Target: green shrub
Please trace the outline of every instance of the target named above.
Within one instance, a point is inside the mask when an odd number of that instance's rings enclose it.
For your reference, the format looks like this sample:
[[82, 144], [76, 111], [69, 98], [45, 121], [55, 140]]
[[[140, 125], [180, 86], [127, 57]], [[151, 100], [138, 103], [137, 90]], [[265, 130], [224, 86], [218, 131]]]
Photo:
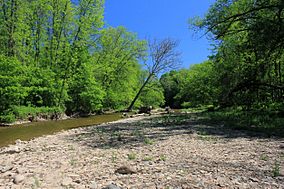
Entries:
[[128, 156], [128, 160], [135, 160], [136, 158], [136, 154], [135, 153], [131, 153], [126, 156]]
[[44, 117], [47, 119], [55, 115], [55, 114], [59, 114], [64, 112], [64, 110], [62, 108], [58, 107], [41, 107], [23, 106], [14, 106], [12, 109], [13, 113], [17, 119], [26, 119], [32, 116], [34, 117], [39, 116]]
[[11, 123], [16, 121], [15, 115], [11, 112], [4, 112], [4, 115], [0, 115], [0, 122], [3, 123]]

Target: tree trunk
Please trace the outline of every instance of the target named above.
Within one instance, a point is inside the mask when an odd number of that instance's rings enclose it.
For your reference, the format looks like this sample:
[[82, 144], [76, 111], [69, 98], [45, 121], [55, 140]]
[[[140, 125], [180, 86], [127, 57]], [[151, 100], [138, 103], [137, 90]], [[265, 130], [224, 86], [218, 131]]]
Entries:
[[134, 98], [130, 105], [127, 109], [127, 111], [131, 111], [136, 101], [140, 95], [144, 88], [147, 84], [153, 75], [151, 73], [147, 78], [143, 84]]

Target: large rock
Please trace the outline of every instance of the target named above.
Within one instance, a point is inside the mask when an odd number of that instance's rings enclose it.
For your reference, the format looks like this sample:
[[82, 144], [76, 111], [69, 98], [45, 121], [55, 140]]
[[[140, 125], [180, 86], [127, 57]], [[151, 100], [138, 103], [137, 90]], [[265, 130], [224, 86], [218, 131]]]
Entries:
[[140, 107], [139, 110], [138, 114], [139, 112], [139, 114], [144, 113], [150, 114], [152, 109], [152, 106], [143, 106], [145, 107]]

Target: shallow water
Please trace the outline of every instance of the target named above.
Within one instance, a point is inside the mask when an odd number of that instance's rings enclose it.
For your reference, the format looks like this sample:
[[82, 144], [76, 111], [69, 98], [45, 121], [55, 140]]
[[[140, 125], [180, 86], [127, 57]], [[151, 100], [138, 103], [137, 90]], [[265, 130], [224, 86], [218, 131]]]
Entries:
[[45, 135], [48, 135], [53, 134], [60, 131], [79, 127], [83, 127], [101, 124], [104, 123], [114, 121], [121, 119], [121, 114], [117, 113], [113, 114], [99, 115], [83, 118], [70, 119], [66, 120], [50, 121], [35, 122], [23, 124], [15, 126], [7, 127], [0, 127], [0, 148], [9, 144], [13, 144], [17, 139], [24, 140], [28, 140]]

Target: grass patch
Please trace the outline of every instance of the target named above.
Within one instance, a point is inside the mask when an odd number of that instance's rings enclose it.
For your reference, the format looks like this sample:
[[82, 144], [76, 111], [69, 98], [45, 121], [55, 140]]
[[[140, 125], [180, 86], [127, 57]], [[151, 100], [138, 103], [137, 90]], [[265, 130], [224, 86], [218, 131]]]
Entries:
[[233, 109], [225, 109], [221, 111], [204, 112], [197, 115], [203, 118], [200, 120], [206, 123], [217, 124], [223, 123], [225, 127], [236, 130], [241, 130], [257, 132], [264, 134], [269, 137], [274, 136], [284, 137], [284, 118], [275, 112], [271, 111], [245, 111], [240, 108]]
[[260, 159], [260, 160], [267, 161], [269, 158], [267, 155], [263, 154], [261, 154]]
[[272, 169], [272, 175], [273, 177], [277, 177], [280, 176], [280, 165], [276, 160]]
[[116, 153], [112, 152], [111, 160], [113, 164], [114, 163], [118, 160], [116, 159], [118, 159]]
[[154, 143], [155, 142], [151, 139], [147, 137], [145, 138], [144, 139], [144, 144], [149, 145], [153, 145]]
[[77, 160], [73, 158], [69, 161], [69, 162], [71, 166], [75, 166], [77, 164]]
[[135, 160], [136, 158], [136, 154], [135, 153], [131, 153], [127, 155], [129, 161], [130, 160]]
[[166, 156], [164, 155], [162, 155], [158, 158], [162, 161], [166, 161]]
[[32, 189], [36, 189], [40, 187], [40, 182], [38, 178], [36, 177], [34, 177], [34, 182], [32, 186]]

